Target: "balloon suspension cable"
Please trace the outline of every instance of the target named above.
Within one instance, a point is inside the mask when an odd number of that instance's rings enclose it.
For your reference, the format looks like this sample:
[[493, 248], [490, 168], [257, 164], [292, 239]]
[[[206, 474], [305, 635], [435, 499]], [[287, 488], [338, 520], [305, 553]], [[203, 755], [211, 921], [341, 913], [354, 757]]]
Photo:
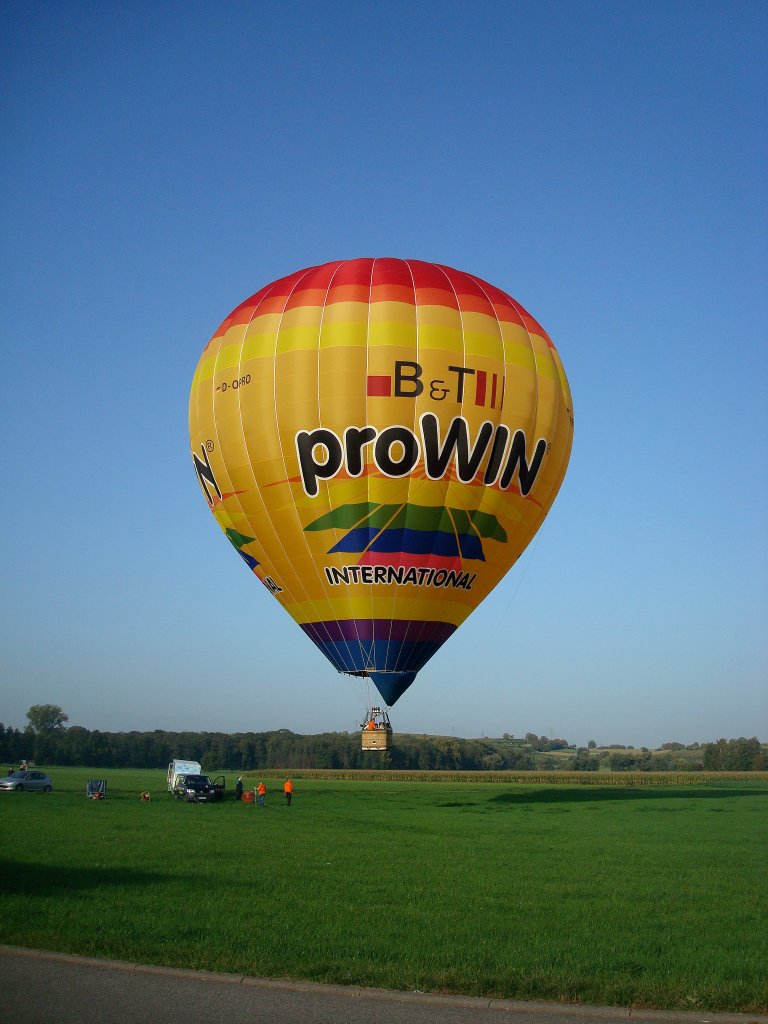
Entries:
[[[361, 672], [340, 672], [349, 683], [355, 697], [359, 702], [361, 710], [361, 722], [367, 721], [369, 717], [369, 713], [373, 702], [372, 700], [370, 678], [367, 673]], [[360, 721], [356, 724], [360, 725]]]
[[516, 597], [523, 583], [534, 557], [542, 531], [540, 529], [535, 537], [523, 570], [515, 588], [504, 610], [500, 615], [505, 617]]

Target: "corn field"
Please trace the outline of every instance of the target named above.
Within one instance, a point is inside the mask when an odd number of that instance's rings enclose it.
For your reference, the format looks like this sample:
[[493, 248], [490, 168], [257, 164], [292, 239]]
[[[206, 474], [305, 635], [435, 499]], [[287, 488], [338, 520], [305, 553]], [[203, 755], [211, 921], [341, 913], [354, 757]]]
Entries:
[[344, 781], [525, 784], [607, 786], [691, 786], [724, 782], [768, 782], [768, 772], [703, 772], [579, 772], [557, 771], [450, 771], [322, 769], [265, 769], [247, 773], [243, 777], [244, 781], [259, 778], [283, 778]]

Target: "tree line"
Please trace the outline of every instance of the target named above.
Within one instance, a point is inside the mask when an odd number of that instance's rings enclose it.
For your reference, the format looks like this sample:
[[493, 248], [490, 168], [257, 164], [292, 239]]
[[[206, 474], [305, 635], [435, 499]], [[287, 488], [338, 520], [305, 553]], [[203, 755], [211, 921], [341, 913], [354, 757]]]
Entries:
[[200, 761], [205, 771], [225, 770], [246, 771], [262, 768], [418, 769], [422, 770], [536, 768], [532, 753], [511, 748], [501, 750], [498, 741], [398, 734], [392, 751], [361, 751], [360, 733], [334, 732], [311, 735], [296, 734], [286, 729], [243, 733], [154, 731], [108, 732], [75, 726], [39, 732], [29, 728], [22, 730], [7, 728], [0, 724], [0, 762], [13, 764], [25, 759], [48, 765], [73, 766], [152, 768], [165, 767], [174, 757]]
[[23, 760], [54, 766], [163, 768], [175, 757], [199, 761], [205, 771], [248, 771], [264, 768], [399, 769], [406, 770], [559, 770], [592, 771], [607, 767], [614, 771], [717, 770], [766, 770], [766, 748], [755, 738], [722, 739], [706, 744], [665, 743], [658, 751], [628, 749], [622, 745], [574, 747], [563, 739], [551, 739], [531, 733], [519, 738], [506, 733], [500, 738], [465, 739], [457, 737], [397, 734], [390, 752], [362, 751], [359, 733], [339, 732], [303, 735], [286, 729], [241, 733], [152, 731], [108, 732], [67, 725], [68, 717], [58, 705], [35, 705], [27, 711], [28, 726], [22, 730], [0, 725], [0, 761], [11, 766]]

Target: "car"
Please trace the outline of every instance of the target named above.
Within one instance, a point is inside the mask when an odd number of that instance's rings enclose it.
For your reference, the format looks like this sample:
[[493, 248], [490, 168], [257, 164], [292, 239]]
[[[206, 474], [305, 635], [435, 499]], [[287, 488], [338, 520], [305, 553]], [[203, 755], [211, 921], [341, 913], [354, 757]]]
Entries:
[[174, 797], [189, 802], [214, 802], [217, 798], [216, 788], [207, 775], [196, 774], [178, 775], [173, 791]]
[[47, 774], [33, 770], [20, 770], [0, 779], [0, 791], [38, 791], [49, 792], [53, 789], [51, 780]]

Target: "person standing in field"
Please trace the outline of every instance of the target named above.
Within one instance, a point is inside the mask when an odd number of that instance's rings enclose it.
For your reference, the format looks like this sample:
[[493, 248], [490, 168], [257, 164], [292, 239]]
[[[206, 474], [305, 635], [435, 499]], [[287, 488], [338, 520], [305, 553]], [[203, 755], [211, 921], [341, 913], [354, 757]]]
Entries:
[[257, 802], [259, 806], [264, 807], [265, 805], [265, 798], [267, 790], [265, 783], [262, 780], [257, 787]]
[[235, 788], [235, 800], [242, 800], [243, 789], [243, 785], [242, 776], [238, 777]]
[[292, 782], [289, 777], [285, 782], [283, 787], [286, 799], [287, 806], [290, 807], [291, 805], [293, 790], [293, 786]]

